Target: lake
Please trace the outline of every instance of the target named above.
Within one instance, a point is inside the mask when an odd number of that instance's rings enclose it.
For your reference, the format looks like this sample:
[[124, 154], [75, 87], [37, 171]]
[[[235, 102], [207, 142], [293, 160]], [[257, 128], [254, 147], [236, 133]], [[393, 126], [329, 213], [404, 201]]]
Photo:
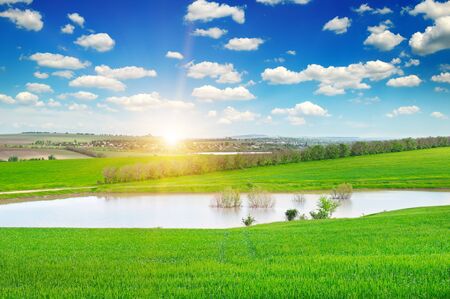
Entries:
[[[40, 200], [20, 202], [0, 202], [0, 227], [68, 227], [91, 228], [149, 228], [153, 227], [172, 228], [226, 228], [242, 226], [241, 219], [250, 214], [256, 219], [256, 224], [273, 222], [286, 220], [284, 214], [286, 210], [295, 208], [302, 214], [309, 215], [310, 211], [315, 210], [319, 194], [305, 194], [305, 201], [301, 203], [295, 202], [293, 194], [273, 194], [275, 202], [274, 208], [262, 209], [253, 209], [248, 207], [246, 196], [243, 196], [243, 206], [238, 209], [230, 209], [211, 207], [214, 194], [170, 194], [122, 195], [89, 196], [47, 200]], [[337, 218], [348, 218], [386, 211], [416, 207], [429, 206], [450, 205], [450, 192], [428, 191], [371, 191], [369, 192], [355, 192], [350, 200], [343, 201], [332, 217]]]

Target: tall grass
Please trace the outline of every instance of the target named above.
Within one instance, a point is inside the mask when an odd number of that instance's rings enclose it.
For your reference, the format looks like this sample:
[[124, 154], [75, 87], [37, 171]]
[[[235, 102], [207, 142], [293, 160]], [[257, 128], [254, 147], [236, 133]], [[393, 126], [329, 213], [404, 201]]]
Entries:
[[254, 187], [249, 191], [248, 196], [249, 207], [252, 208], [271, 208], [275, 205], [275, 200], [272, 195], [268, 192], [258, 187]]
[[226, 188], [226, 189], [219, 193], [214, 196], [212, 205], [213, 207], [224, 208], [240, 208], [242, 204], [240, 192], [231, 188]]

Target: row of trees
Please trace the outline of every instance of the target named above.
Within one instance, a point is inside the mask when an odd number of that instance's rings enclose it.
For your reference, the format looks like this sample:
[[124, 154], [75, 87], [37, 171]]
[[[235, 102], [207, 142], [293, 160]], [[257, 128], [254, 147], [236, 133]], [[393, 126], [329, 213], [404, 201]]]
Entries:
[[103, 170], [104, 183], [113, 183], [137, 181], [179, 176], [200, 174], [217, 171], [240, 169], [261, 166], [275, 165], [305, 161], [332, 159], [354, 156], [405, 151], [438, 147], [443, 147], [450, 146], [450, 137], [430, 137], [428, 138], [420, 138], [414, 139], [410, 138], [397, 140], [358, 142], [350, 144], [341, 144], [317, 145], [300, 150], [287, 150], [279, 151], [269, 154], [247, 154], [212, 156], [192, 156], [180, 157], [169, 160], [163, 159], [143, 164], [128, 165], [120, 167], [108, 167]]

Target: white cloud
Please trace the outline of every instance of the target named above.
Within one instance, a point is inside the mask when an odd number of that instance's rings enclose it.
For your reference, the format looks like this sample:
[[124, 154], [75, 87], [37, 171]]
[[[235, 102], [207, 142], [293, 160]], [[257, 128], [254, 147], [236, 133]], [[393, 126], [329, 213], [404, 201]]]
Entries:
[[211, 27], [213, 28], [205, 29], [196, 29], [193, 33], [194, 36], [198, 36], [209, 37], [214, 39], [218, 39], [224, 35], [229, 31], [222, 29], [221, 29], [217, 27]]
[[9, 104], [14, 104], [15, 102], [15, 101], [12, 97], [2, 94], [0, 94], [0, 103]]
[[53, 90], [50, 86], [46, 84], [36, 83], [27, 83], [26, 86], [27, 90], [34, 93], [52, 93], [53, 91]]
[[294, 50], [289, 50], [285, 52], [289, 55], [295, 56], [296, 55], [296, 51]]
[[251, 100], [256, 98], [248, 89], [242, 86], [237, 87], [233, 88], [228, 87], [224, 89], [220, 89], [210, 85], [204, 85], [204, 86], [193, 89], [192, 95], [199, 100], [208, 101], [217, 101], [236, 100], [240, 100], [242, 101], [247, 100]]
[[257, 119], [260, 115], [249, 111], [240, 111], [230, 106], [228, 106], [222, 113], [221, 117], [218, 121], [218, 123], [223, 124], [230, 124], [234, 122], [244, 122], [253, 121]]
[[189, 109], [194, 107], [194, 104], [189, 102], [168, 100], [163, 98], [160, 94], [156, 92], [150, 93], [143, 93], [130, 96], [118, 97], [110, 97], [106, 99], [106, 102], [121, 106], [125, 109], [131, 111], [144, 111], [150, 109], [168, 108], [171, 109]]
[[228, 50], [243, 51], [253, 51], [258, 49], [260, 45], [264, 43], [264, 42], [265, 41], [260, 38], [231, 38], [225, 46], [225, 48], [230, 49]]
[[193, 78], [197, 79], [201, 79], [207, 77], [217, 79], [216, 82], [221, 83], [237, 83], [241, 82], [241, 74], [237, 72], [234, 68], [233, 64], [221, 64], [214, 62], [205, 61], [195, 64], [192, 61], [185, 66], [189, 69], [188, 70], [187, 76]]
[[319, 88], [315, 93], [328, 95], [343, 94], [346, 89], [367, 89], [371, 87], [362, 80], [378, 81], [402, 72], [394, 65], [379, 60], [362, 63], [352, 64], [347, 66], [335, 67], [336, 66], [325, 67], [315, 64], [309, 65], [306, 69], [299, 72], [290, 71], [283, 67], [279, 67], [272, 69], [265, 69], [261, 75], [263, 80], [267, 81], [271, 84], [297, 84], [301, 82], [312, 81], [319, 81]]
[[444, 83], [449, 83], [450, 85], [450, 72], [442, 72], [441, 74], [432, 76], [431, 80], [435, 82]]
[[312, 1], [313, 0], [256, 0], [256, 2], [261, 3], [266, 5], [270, 5], [272, 6], [280, 4], [285, 4], [290, 3], [295, 4], [299, 4], [303, 5], [308, 3]]
[[393, 110], [392, 112], [386, 114], [386, 116], [392, 118], [401, 115], [409, 115], [414, 114], [420, 112], [420, 108], [414, 105], [415, 106], [403, 106]]
[[70, 24], [66, 24], [65, 26], [61, 27], [61, 32], [67, 34], [73, 34], [75, 28], [74, 26]]
[[34, 1], [32, 0], [0, 0], [0, 5], [4, 5], [5, 4], [10, 5], [12, 4], [23, 3], [28, 5], [32, 3]]
[[46, 79], [50, 76], [46, 73], [42, 73], [38, 71], [36, 71], [35, 73], [34, 71], [34, 75], [33, 73], [34, 77], [35, 77], [39, 79]]
[[120, 80], [137, 79], [147, 77], [156, 77], [158, 73], [154, 70], [147, 70], [141, 67], [133, 66], [128, 66], [120, 68], [113, 69], [106, 65], [95, 66], [96, 73], [101, 76], [112, 78]]
[[405, 66], [404, 64], [405, 67], [418, 66], [420, 65], [420, 60], [416, 59], [410, 59], [409, 61], [405, 62]]
[[437, 86], [439, 87], [435, 87], [434, 90], [436, 92], [448, 92], [450, 91], [446, 88], [441, 87]]
[[99, 52], [104, 52], [109, 51], [113, 49], [115, 45], [115, 41], [106, 33], [96, 33], [98, 34], [83, 35], [77, 39], [74, 43], [79, 45], [85, 48], [92, 48]]
[[384, 15], [389, 14], [393, 12], [390, 8], [386, 7], [375, 9], [371, 7], [366, 3], [365, 4], [361, 4], [358, 8], [352, 10], [354, 11], [361, 15], [366, 13], [367, 12], [372, 12], [370, 13], [375, 14]]
[[409, 12], [411, 15], [415, 16], [419, 14], [424, 14], [424, 18], [432, 19], [435, 20], [441, 17], [448, 16], [450, 15], [450, 1], [444, 2], [439, 2], [432, 0], [426, 0], [418, 4], [411, 10]]
[[175, 59], [182, 60], [184, 57], [181, 53], [173, 51], [168, 51], [166, 54], [166, 58], [170, 58]]
[[372, 13], [377, 14], [383, 15], [388, 14], [393, 13], [393, 12], [390, 8], [386, 7], [381, 8], [377, 9]]
[[85, 26], [84, 25], [85, 20], [84, 17], [83, 17], [77, 13], [72, 13], [67, 15], [67, 17], [74, 23], [80, 26], [81, 27]]
[[97, 109], [98, 108], [105, 110], [109, 112], [115, 112], [119, 111], [115, 109], [106, 104], [102, 103], [97, 103], [96, 107], [97, 105]]
[[190, 21], [198, 21], [198, 20], [206, 22], [210, 21], [214, 19], [226, 17], [231, 17], [236, 23], [243, 24], [245, 21], [245, 14], [243, 9], [239, 7], [234, 6], [230, 6], [226, 4], [221, 4], [214, 2], [209, 2], [205, 0], [196, 0], [188, 6], [187, 13], [185, 16], [185, 20]]
[[69, 69], [73, 70], [85, 68], [91, 64], [88, 61], [82, 62], [77, 58], [69, 56], [64, 56], [60, 54], [46, 53], [36, 53], [30, 56], [30, 60], [36, 61], [39, 66], [52, 68], [63, 69]]
[[324, 25], [322, 30], [327, 30], [335, 32], [337, 34], [341, 34], [346, 33], [348, 29], [351, 25], [351, 21], [352, 20], [347, 17], [339, 18], [337, 15], [336, 17], [332, 19], [329, 21]]
[[368, 31], [371, 33], [364, 42], [364, 45], [368, 45], [373, 46], [382, 51], [390, 51], [402, 42], [402, 41], [406, 39], [399, 34], [395, 34], [388, 30], [390, 22], [385, 22], [377, 26], [368, 27]]
[[75, 87], [90, 88], [94, 88], [105, 89], [115, 91], [124, 91], [126, 87], [123, 83], [113, 78], [104, 77], [104, 76], [85, 75], [77, 78], [69, 82], [69, 86]]
[[401, 63], [401, 59], [399, 58], [394, 58], [391, 60], [391, 64], [400, 64]]
[[433, 112], [429, 115], [432, 117], [439, 119], [448, 119], [448, 117], [444, 114], [440, 112], [436, 111], [434, 112]]
[[274, 115], [283, 115], [296, 116], [300, 115], [305, 116], [320, 116], [322, 117], [329, 116], [327, 110], [318, 105], [315, 104], [309, 101], [304, 101], [306, 102], [299, 103], [294, 106], [295, 107], [289, 108], [274, 108], [271, 113]]
[[21, 92], [17, 94], [15, 98], [18, 103], [20, 104], [27, 105], [37, 105], [39, 102], [39, 97], [36, 95], [32, 93], [28, 92], [24, 91], [26, 92]]
[[392, 87], [413, 87], [418, 86], [420, 85], [422, 81], [418, 76], [414, 75], [408, 75], [410, 76], [406, 76], [395, 78], [393, 78], [388, 81], [386, 85]]
[[210, 110], [209, 112], [208, 110], [207, 116], [210, 117], [216, 117], [217, 115], [217, 111], [215, 110]]
[[60, 99], [64, 100], [68, 98], [74, 98], [80, 100], [88, 101], [92, 101], [98, 98], [98, 95], [95, 94], [90, 92], [83, 91], [79, 91], [75, 93], [69, 93], [61, 94], [57, 97]]
[[60, 107], [61, 107], [61, 103], [57, 101], [56, 101], [53, 99], [49, 99], [47, 103], [45, 104], [48, 106], [53, 108]]
[[68, 107], [69, 110], [72, 111], [86, 111], [90, 108], [85, 104], [71, 103]]
[[13, 8], [7, 10], [0, 13], [0, 17], [8, 18], [11, 22], [15, 23], [17, 28], [24, 29], [32, 31], [40, 31], [43, 27], [42, 17], [39, 12], [27, 9], [26, 10], [14, 9]]
[[354, 9], [353, 10], [359, 14], [363, 14], [370, 11], [373, 11], [373, 7], [372, 9], [366, 2], [365, 4], [361, 4], [358, 8]]
[[60, 77], [62, 78], [71, 79], [74, 75], [75, 74], [71, 71], [66, 70], [62, 71], [56, 71], [51, 74], [54, 76]]
[[450, 49], [450, 16], [445, 16], [447, 17], [442, 17], [436, 20], [434, 26], [428, 26], [423, 33], [419, 32], [414, 33], [409, 41], [409, 45], [411, 46], [413, 52], [420, 55], [426, 55], [434, 53], [446, 49]]
[[306, 124], [306, 120], [302, 117], [298, 116], [293, 116], [291, 115], [287, 117], [288, 121], [293, 125], [298, 126]]

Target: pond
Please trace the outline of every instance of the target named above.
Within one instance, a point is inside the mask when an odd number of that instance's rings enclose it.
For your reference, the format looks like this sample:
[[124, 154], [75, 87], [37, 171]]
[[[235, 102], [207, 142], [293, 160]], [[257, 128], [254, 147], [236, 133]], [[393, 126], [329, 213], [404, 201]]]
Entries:
[[[91, 228], [149, 228], [153, 227], [172, 228], [226, 228], [242, 226], [241, 219], [249, 214], [256, 218], [256, 224], [286, 220], [284, 214], [287, 209], [296, 208], [302, 214], [309, 215], [310, 211], [316, 209], [317, 201], [319, 194], [305, 194], [305, 201], [301, 203], [295, 202], [293, 194], [273, 194], [275, 202], [274, 208], [262, 209], [253, 209], [248, 207], [246, 196], [243, 196], [243, 206], [238, 209], [230, 209], [211, 207], [214, 194], [170, 194], [158, 195], [124, 195], [90, 196], [60, 199], [5, 203], [0, 205], [0, 227], [68, 227]], [[355, 192], [350, 200], [343, 201], [332, 217], [355, 217], [385, 211], [415, 207], [428, 206], [450, 205], [450, 192], [414, 191], [373, 191], [369, 192]]]

